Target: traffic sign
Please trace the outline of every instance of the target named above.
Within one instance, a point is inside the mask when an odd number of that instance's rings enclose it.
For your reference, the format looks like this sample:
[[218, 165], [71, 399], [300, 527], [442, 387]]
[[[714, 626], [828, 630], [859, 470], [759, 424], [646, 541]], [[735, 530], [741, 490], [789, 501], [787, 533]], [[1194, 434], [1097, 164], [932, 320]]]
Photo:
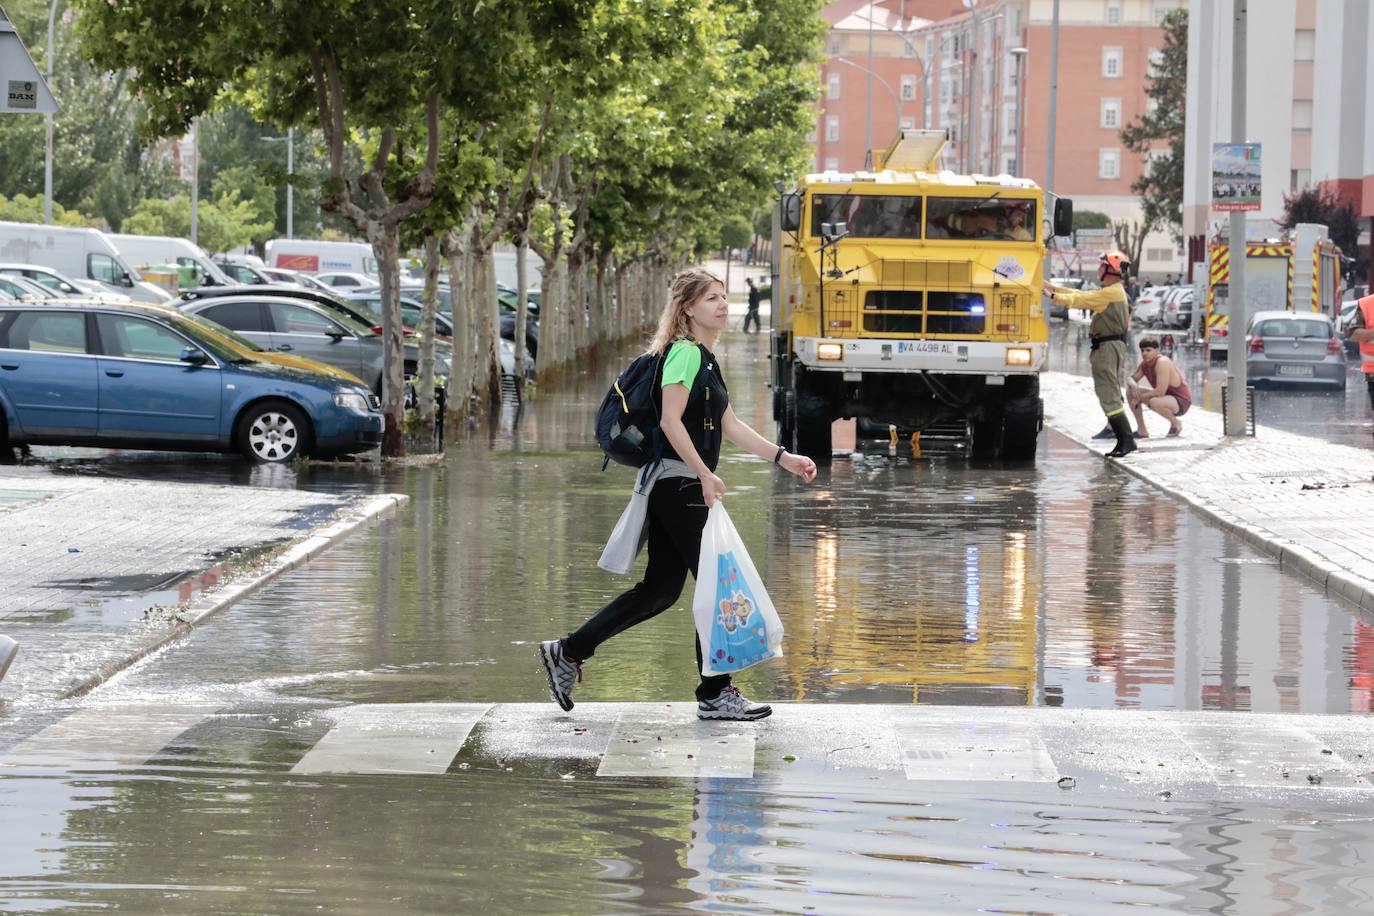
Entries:
[[0, 8], [0, 87], [5, 88], [5, 94], [0, 103], [0, 113], [56, 113], [58, 107], [46, 83], [34, 64], [30, 55], [4, 11]]

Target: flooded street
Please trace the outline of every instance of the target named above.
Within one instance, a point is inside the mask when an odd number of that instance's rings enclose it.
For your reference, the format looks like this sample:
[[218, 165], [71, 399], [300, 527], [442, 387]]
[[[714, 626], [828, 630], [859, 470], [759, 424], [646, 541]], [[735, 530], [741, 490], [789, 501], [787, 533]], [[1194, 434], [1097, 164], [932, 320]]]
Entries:
[[[801, 913], [1212, 911], [1254, 913], [1351, 912], [1374, 905], [1368, 789], [1202, 791], [1174, 766], [1164, 738], [1148, 775], [1109, 763], [1071, 791], [1018, 782], [915, 781], [908, 744], [891, 767], [881, 746], [887, 729], [925, 741], [892, 707], [1000, 707], [986, 714], [1035, 714], [1061, 773], [1093, 744], [1096, 711], [1283, 713], [1374, 712], [1374, 622], [1135, 477], [1048, 430], [1035, 466], [970, 461], [955, 451], [891, 455], [883, 442], [838, 459], [808, 486], [730, 448], [720, 463], [730, 513], [766, 580], [786, 629], [786, 657], [736, 679], [748, 695], [783, 704], [758, 737], [856, 732], [850, 763], [790, 751], [738, 778], [606, 777], [601, 755], [576, 751], [577, 739], [625, 727], [596, 703], [680, 704], [694, 685], [689, 587], [678, 607], [613, 639], [586, 667], [575, 711], [549, 732], [547, 692], [535, 644], [566, 633], [633, 581], [595, 568], [603, 544], [625, 504], [632, 474], [615, 466], [604, 472], [590, 430], [607, 373], [601, 371], [504, 418], [433, 466], [255, 468], [219, 457], [38, 451], [30, 472], [192, 480], [341, 492], [403, 492], [412, 500], [74, 705], [0, 709], [0, 754], [26, 748], [27, 762], [0, 776], [0, 912], [119, 908], [134, 912], [657, 912], [674, 908]], [[344, 709], [417, 703], [483, 704], [434, 772], [312, 776], [300, 767]], [[1261, 423], [1370, 447], [1362, 384], [1345, 395], [1262, 394]], [[771, 437], [766, 338], [728, 332], [719, 350], [738, 415]], [[109, 724], [111, 748], [129, 743], [128, 763], [23, 740], [78, 715]], [[1078, 325], [1057, 323], [1055, 369], [1083, 373], [1073, 341]]]

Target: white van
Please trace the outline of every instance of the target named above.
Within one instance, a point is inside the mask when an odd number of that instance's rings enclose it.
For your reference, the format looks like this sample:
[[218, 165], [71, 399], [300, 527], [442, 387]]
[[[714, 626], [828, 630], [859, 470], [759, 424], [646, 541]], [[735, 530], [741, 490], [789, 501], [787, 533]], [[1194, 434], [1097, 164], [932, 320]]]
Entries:
[[0, 221], [0, 261], [33, 264], [51, 268], [69, 277], [93, 280], [112, 292], [128, 296], [136, 301], [159, 303], [171, 300], [171, 295], [157, 286], [144, 281], [105, 234], [96, 229]]
[[378, 264], [370, 245], [362, 242], [345, 242], [299, 239], [274, 239], [266, 243], [266, 259], [268, 267], [286, 269], [309, 274], [340, 272], [357, 272], [375, 277], [379, 276]]
[[238, 285], [213, 262], [205, 251], [187, 239], [174, 237], [147, 236], [127, 234], [108, 234], [127, 261], [140, 271], [149, 266], [172, 265], [193, 270], [197, 276], [195, 286], [225, 286]]

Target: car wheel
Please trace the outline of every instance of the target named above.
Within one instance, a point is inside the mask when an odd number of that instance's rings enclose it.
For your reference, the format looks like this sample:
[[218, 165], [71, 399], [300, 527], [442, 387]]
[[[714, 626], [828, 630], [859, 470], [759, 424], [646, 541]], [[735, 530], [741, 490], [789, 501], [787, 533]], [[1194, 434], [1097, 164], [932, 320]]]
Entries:
[[283, 401], [267, 401], [250, 406], [239, 418], [236, 440], [241, 451], [249, 461], [257, 463], [285, 463], [308, 453], [310, 432], [307, 418], [297, 407]]

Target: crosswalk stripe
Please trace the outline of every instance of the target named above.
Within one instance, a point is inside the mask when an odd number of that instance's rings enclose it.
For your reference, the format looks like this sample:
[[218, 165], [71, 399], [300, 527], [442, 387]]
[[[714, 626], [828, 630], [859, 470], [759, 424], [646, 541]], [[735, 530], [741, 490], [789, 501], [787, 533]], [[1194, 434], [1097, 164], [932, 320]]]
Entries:
[[68, 767], [75, 764], [139, 765], [152, 758], [179, 735], [208, 718], [218, 710], [217, 706], [140, 705], [115, 707], [87, 707], [45, 728], [17, 744], [0, 758], [0, 766], [53, 766]]
[[1205, 723], [1170, 723], [1169, 727], [1185, 741], [1205, 764], [1211, 768], [1217, 785], [1252, 787], [1301, 787], [1318, 785], [1328, 787], [1369, 787], [1370, 783], [1355, 773], [1346, 761], [1305, 730], [1297, 727], [1271, 724], [1249, 726], [1232, 724], [1226, 727]]
[[295, 774], [432, 774], [445, 772], [467, 739], [472, 729], [491, 708], [492, 704], [409, 703], [405, 704], [364, 704], [330, 711], [337, 724], [290, 770]]
[[597, 772], [598, 777], [652, 776], [682, 778], [752, 778], [754, 769], [756, 723], [700, 722], [695, 715], [695, 704], [673, 703], [626, 711], [618, 718]]
[[1059, 778], [1059, 773], [1040, 735], [1032, 725], [1002, 721], [977, 721], [964, 714], [955, 716], [921, 710], [915, 715], [900, 713], [893, 720], [907, 778], [913, 780], [1052, 782]]

